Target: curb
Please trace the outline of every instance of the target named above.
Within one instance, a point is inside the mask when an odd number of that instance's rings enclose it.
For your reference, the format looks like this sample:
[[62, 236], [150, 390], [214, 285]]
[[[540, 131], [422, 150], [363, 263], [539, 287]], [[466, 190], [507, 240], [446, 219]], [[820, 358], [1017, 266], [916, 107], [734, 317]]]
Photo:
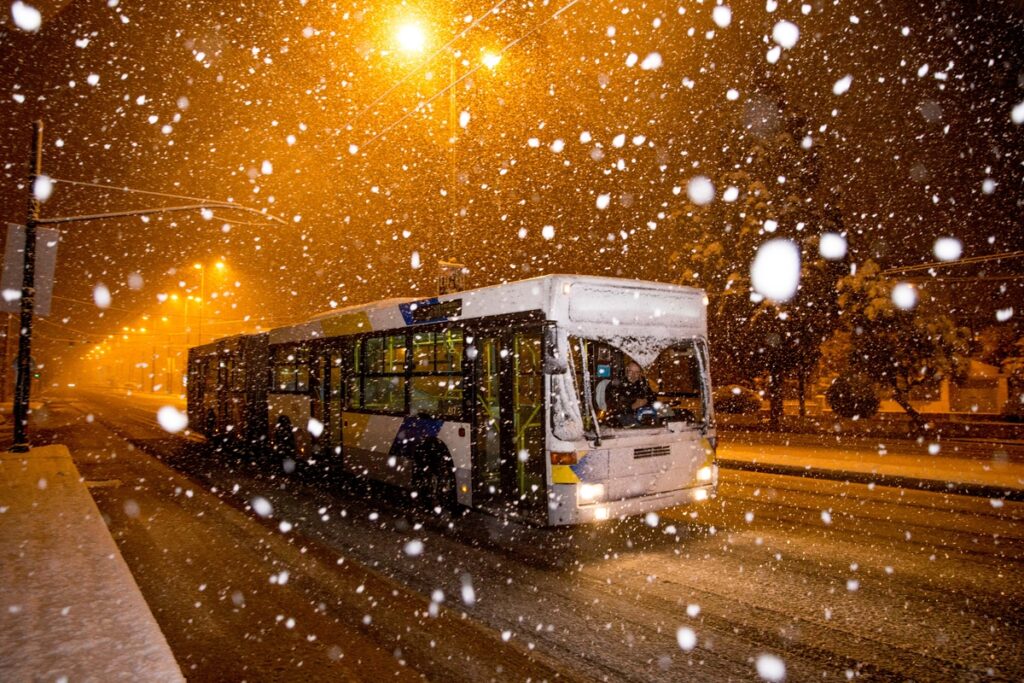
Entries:
[[763, 463], [735, 460], [719, 459], [718, 464], [720, 468], [769, 474], [828, 480], [861, 484], [873, 484], [890, 487], [911, 489], [993, 499], [1001, 499], [1018, 502], [1024, 502], [1024, 489], [978, 484], [945, 481], [888, 475], [877, 473], [863, 473]]

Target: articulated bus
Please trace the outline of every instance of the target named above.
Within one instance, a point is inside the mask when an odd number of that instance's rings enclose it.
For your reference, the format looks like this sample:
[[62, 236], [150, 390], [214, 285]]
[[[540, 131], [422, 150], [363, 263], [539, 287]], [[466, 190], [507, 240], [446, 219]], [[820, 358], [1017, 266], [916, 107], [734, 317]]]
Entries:
[[[190, 428], [210, 438], [274, 455], [278, 463], [316, 468], [321, 476], [367, 478], [408, 489], [437, 509], [466, 506], [540, 525], [566, 525], [617, 518], [705, 500], [716, 491], [718, 476], [707, 342], [706, 300], [702, 290], [666, 284], [588, 276], [552, 275], [431, 298], [390, 300], [332, 311], [302, 323], [259, 334], [235, 336], [190, 349], [187, 393]], [[639, 365], [653, 400], [639, 408], [619, 405], [615, 395]]]

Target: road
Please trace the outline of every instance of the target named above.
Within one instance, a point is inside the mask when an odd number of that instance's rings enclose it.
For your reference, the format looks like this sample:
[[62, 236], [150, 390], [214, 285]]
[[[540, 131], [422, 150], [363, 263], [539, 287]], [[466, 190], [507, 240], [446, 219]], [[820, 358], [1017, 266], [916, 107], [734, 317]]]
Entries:
[[[327, 488], [223, 455], [204, 443], [164, 433], [154, 421], [159, 401], [81, 393], [49, 399], [40, 415], [36, 441], [67, 443], [185, 674], [194, 680], [256, 680], [424, 678], [432, 680], [758, 680], [757, 665], [773, 654], [784, 663], [787, 680], [1019, 680], [1024, 677], [1024, 527], [1024, 504], [980, 498], [724, 469], [718, 498], [700, 508], [664, 510], [653, 528], [640, 519], [574, 529], [532, 530], [474, 512], [451, 522], [402, 503], [394, 490]], [[273, 513], [262, 518], [250, 506], [259, 497], [271, 503]]]

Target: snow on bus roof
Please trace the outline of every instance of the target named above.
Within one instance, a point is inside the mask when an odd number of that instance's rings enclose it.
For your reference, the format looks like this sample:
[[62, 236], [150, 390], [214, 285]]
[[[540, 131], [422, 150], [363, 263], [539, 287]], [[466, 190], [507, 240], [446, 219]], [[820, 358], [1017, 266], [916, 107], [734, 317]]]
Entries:
[[414, 297], [395, 297], [383, 300], [351, 305], [318, 313], [309, 318], [304, 322], [313, 322], [336, 316], [380, 309], [388, 309], [400, 305], [434, 300], [445, 301], [468, 296], [476, 296], [529, 285], [548, 284], [557, 280], [570, 280], [574, 282], [623, 286], [627, 285], [638, 286], [697, 294], [703, 294], [703, 290], [689, 286], [645, 280], [586, 275], [564, 274], [548, 274], [521, 280], [509, 281], [468, 290], [462, 290], [441, 295]]
[[312, 322], [335, 316], [348, 314], [374, 308], [384, 308], [391, 307], [423, 300], [423, 298], [397, 297], [387, 299], [337, 308], [315, 314], [305, 322]]
[[[414, 298], [396, 298], [354, 305], [318, 314], [303, 322], [270, 330], [270, 344], [302, 342], [309, 339], [350, 335], [400, 328], [449, 319], [470, 319], [486, 315], [504, 315], [539, 310], [559, 318], [574, 314], [565, 308], [568, 304], [566, 285], [579, 286], [586, 297], [576, 300], [577, 328], [619, 324], [644, 326], [646, 336], [667, 337], [680, 327], [702, 327], [705, 319], [702, 290], [685, 286], [641, 280], [581, 275], [551, 274], [542, 276], [440, 295]], [[645, 291], [646, 306], [619, 301], [614, 313], [608, 307], [607, 297], [615, 291], [632, 291], [635, 298]], [[594, 333], [611, 334], [594, 328]]]

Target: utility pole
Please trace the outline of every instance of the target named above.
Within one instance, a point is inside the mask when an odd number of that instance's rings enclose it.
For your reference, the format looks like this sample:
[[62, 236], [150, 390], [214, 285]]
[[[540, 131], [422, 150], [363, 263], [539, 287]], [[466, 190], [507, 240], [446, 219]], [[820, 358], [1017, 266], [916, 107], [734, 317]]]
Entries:
[[454, 260], [454, 253], [455, 237], [459, 223], [459, 196], [457, 162], [458, 129], [456, 95], [456, 56], [454, 50], [450, 50], [449, 97], [449, 126], [450, 200], [449, 204], [451, 216], [450, 232], [446, 257], [450, 260]]
[[204, 311], [206, 302], [205, 299], [205, 264], [201, 264], [200, 270], [201, 276], [201, 281], [199, 307], [198, 330], [197, 334], [198, 338], [198, 345], [202, 345], [203, 341], [202, 336], [202, 328]]
[[25, 233], [22, 293], [20, 304], [20, 320], [17, 370], [14, 403], [14, 441], [10, 452], [27, 452], [30, 448], [27, 436], [27, 424], [29, 408], [31, 384], [31, 339], [34, 310], [36, 229], [40, 211], [40, 202], [35, 194], [36, 179], [42, 174], [42, 146], [43, 124], [41, 120], [36, 120], [33, 125], [32, 153], [28, 186], [29, 199]]

